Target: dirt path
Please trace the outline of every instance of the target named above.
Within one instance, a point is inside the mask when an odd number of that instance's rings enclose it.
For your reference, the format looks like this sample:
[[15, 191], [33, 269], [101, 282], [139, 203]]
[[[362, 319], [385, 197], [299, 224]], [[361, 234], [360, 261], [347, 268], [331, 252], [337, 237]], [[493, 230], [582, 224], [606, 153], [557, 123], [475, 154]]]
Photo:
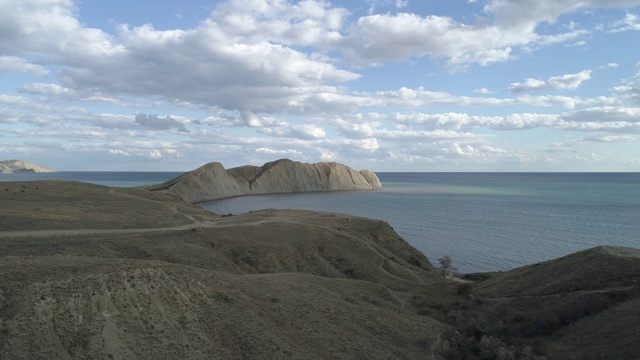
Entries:
[[0, 239], [5, 238], [45, 237], [76, 235], [109, 234], [143, 233], [150, 232], [181, 231], [202, 228], [209, 228], [234, 226], [240, 224], [244, 226], [254, 226], [277, 221], [283, 221], [296, 222], [299, 220], [292, 220], [287, 216], [281, 216], [259, 217], [251, 220], [243, 219], [239, 221], [234, 217], [228, 217], [213, 221], [201, 221], [188, 214], [181, 213], [176, 207], [174, 211], [183, 215], [192, 222], [191, 224], [169, 227], [147, 228], [102, 229], [70, 229], [62, 230], [62, 229], [22, 231], [0, 231]]
[[80, 235], [103, 234], [117, 234], [136, 233], [153, 232], [176, 231], [181, 231], [199, 228], [209, 228], [218, 226], [218, 224], [213, 222], [195, 222], [195, 223], [173, 227], [155, 228], [141, 228], [119, 229], [80, 229], [58, 230], [48, 230], [22, 231], [0, 232], [0, 238], [38, 237], [46, 237], [68, 235]]

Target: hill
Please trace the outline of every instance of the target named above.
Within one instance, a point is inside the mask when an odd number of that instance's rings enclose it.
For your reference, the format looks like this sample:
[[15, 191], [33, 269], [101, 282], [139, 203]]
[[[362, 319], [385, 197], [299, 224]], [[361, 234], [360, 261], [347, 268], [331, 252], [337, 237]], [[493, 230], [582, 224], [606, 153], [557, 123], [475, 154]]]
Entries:
[[465, 277], [477, 280], [472, 288], [473, 300], [466, 309], [455, 314], [459, 334], [463, 334], [457, 344], [465, 353], [476, 346], [471, 340], [485, 338], [521, 346], [530, 346], [550, 359], [640, 359], [640, 347], [636, 346], [640, 340], [640, 330], [637, 325], [637, 320], [640, 316], [640, 249], [601, 246], [565, 256], [561, 258], [527, 266], [501, 273], [483, 274], [473, 274]]
[[14, 359], [132, 359], [180, 358], [199, 359], [332, 359], [632, 359], [640, 358], [640, 330], [636, 324], [640, 313], [640, 249], [600, 247], [505, 272], [473, 274], [445, 279], [426, 257], [403, 240], [386, 222], [342, 214], [295, 210], [266, 210], [234, 216], [218, 216], [190, 203], [205, 195], [226, 194], [204, 180], [228, 176], [241, 188], [244, 180], [259, 189], [295, 189], [291, 180], [299, 178], [311, 183], [309, 171], [317, 171], [317, 185], [337, 182], [331, 173], [352, 174], [336, 165], [301, 165], [281, 160], [261, 167], [243, 167], [223, 171], [215, 164], [161, 185], [144, 188], [117, 188], [67, 181], [3, 182], [0, 191], [0, 327], [0, 358]]
[[[446, 325], [433, 318], [419, 315], [414, 299], [440, 290], [438, 276], [424, 256], [401, 239], [386, 222], [330, 213], [268, 210], [225, 218], [185, 204], [174, 196], [136, 189], [124, 189], [64, 181], [3, 182], [0, 239], [0, 352], [7, 359], [180, 358], [199, 359], [358, 358], [420, 358], [430, 353]], [[433, 299], [452, 297], [452, 290]]]
[[0, 173], [10, 173], [33, 172], [55, 172], [55, 170], [50, 168], [38, 165], [21, 160], [7, 160], [3, 161], [0, 161]]
[[325, 191], [364, 190], [381, 189], [381, 183], [373, 172], [366, 170], [357, 171], [345, 165], [333, 162], [321, 162], [312, 164], [297, 162], [286, 159], [282, 159], [273, 162], [267, 163], [260, 167], [254, 166], [243, 166], [226, 170], [221, 163], [210, 163], [167, 182], [159, 185], [146, 187], [147, 190], [172, 193], [181, 197], [184, 202], [191, 204], [236, 196], [299, 192]]

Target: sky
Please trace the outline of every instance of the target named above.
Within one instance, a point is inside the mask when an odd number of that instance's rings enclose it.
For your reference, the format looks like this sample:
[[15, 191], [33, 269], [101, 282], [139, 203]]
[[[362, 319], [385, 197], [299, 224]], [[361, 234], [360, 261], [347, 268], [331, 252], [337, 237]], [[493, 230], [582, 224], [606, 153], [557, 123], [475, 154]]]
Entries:
[[305, 162], [334, 161], [375, 171], [640, 171], [640, 0], [362, 0], [340, 1], [231, 0], [221, 1], [189, 0], [0, 0], [0, 160], [21, 159], [65, 171], [189, 171], [209, 162], [221, 162], [226, 168], [248, 164], [256, 165], [282, 158]]

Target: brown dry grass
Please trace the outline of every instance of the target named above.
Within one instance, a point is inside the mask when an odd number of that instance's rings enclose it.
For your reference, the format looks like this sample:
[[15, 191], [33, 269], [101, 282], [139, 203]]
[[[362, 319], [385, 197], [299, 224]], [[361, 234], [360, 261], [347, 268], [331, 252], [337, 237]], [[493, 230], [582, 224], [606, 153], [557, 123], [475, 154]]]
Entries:
[[[418, 296], [423, 300], [436, 293], [441, 281], [425, 257], [397, 236], [387, 223], [343, 215], [305, 211], [261, 211], [240, 216], [222, 217], [137, 189], [118, 189], [78, 183], [56, 182], [2, 184], [10, 190], [1, 195], [2, 231], [28, 231], [19, 236], [0, 236], [0, 358], [23, 359], [47, 358], [76, 359], [111, 358], [269, 359], [290, 358], [320, 359], [341, 358], [385, 359], [392, 358], [431, 358], [431, 349], [447, 325], [418, 312], [431, 305], [414, 301]], [[194, 224], [194, 229], [167, 231], [156, 230], [161, 228]], [[92, 229], [115, 229], [111, 232], [91, 233]]]
[[[71, 182], [49, 181], [1, 183], [0, 193], [0, 359], [186, 358], [195, 359], [340, 359], [432, 359], [481, 357], [475, 347], [488, 337], [496, 347], [524, 349], [528, 345], [552, 359], [640, 358], [640, 336], [637, 325], [640, 291], [640, 259], [638, 250], [603, 247], [507, 272], [469, 276], [476, 284], [461, 284], [443, 279], [423, 255], [405, 242], [385, 222], [346, 215], [308, 211], [267, 210], [224, 218], [180, 202], [177, 198], [138, 189], [125, 189]], [[467, 335], [465, 347], [451, 350], [455, 328]]]

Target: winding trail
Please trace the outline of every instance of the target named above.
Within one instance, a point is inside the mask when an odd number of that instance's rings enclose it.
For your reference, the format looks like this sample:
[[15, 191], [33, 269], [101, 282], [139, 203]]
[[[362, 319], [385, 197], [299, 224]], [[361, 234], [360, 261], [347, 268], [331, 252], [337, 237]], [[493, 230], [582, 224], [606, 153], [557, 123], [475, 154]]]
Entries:
[[[116, 234], [139, 233], [175, 231], [182, 231], [201, 228], [211, 228], [232, 226], [236, 225], [234, 219], [228, 218], [212, 221], [201, 221], [196, 219], [190, 215], [181, 213], [194, 223], [170, 227], [144, 228], [100, 229], [61, 229], [41, 230], [19, 231], [0, 231], [0, 239], [5, 238], [25, 238], [30, 237], [37, 238], [58, 236], [104, 234]], [[253, 221], [246, 221], [241, 224], [245, 225], [258, 225], [274, 221], [274, 219], [268, 219], [260, 218]]]
[[46, 230], [20, 231], [0, 232], [0, 238], [40, 237], [46, 237], [68, 235], [80, 235], [103, 234], [115, 234], [138, 233], [153, 232], [176, 231], [181, 231], [199, 228], [210, 228], [219, 226], [221, 225], [208, 221], [206, 222], [198, 222], [190, 224], [172, 227], [156, 228], [139, 228], [117, 229], [79, 229], [57, 230]]

